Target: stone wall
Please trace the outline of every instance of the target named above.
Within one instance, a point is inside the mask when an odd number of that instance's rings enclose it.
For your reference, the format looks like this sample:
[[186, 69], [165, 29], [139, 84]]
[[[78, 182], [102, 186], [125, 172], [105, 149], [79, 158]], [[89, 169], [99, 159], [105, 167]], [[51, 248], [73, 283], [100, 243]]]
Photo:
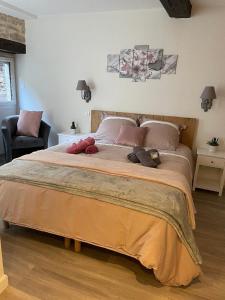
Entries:
[[1, 38], [13, 41], [20, 43], [25, 44], [25, 21], [17, 18], [15, 17], [9, 16], [5, 14], [0, 13], [0, 38]]

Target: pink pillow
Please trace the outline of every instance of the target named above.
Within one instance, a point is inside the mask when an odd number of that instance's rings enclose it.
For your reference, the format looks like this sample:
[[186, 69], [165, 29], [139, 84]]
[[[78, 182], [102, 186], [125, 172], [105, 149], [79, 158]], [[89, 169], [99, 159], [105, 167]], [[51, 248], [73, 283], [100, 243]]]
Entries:
[[43, 112], [41, 111], [29, 111], [21, 110], [20, 113], [17, 125], [17, 131], [16, 135], [38, 137], [39, 133], [40, 125], [42, 117]]
[[146, 127], [141, 128], [139, 127], [135, 127], [127, 125], [122, 125], [118, 136], [115, 141], [116, 145], [117, 144], [132, 146], [142, 146], [144, 141], [145, 136], [148, 130]]

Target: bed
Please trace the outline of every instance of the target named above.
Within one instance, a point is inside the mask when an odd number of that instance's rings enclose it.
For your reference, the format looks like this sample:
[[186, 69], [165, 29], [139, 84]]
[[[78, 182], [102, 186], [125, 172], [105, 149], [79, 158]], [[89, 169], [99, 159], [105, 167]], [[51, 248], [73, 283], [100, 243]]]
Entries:
[[71, 239], [75, 241], [75, 251], [80, 251], [80, 242], [84, 242], [115, 251], [135, 258], [147, 268], [152, 269], [156, 277], [162, 284], [173, 286], [187, 285], [201, 273], [201, 258], [193, 236], [193, 231], [195, 227], [195, 210], [191, 193], [191, 187], [193, 172], [193, 163], [191, 151], [194, 141], [197, 124], [197, 119], [164, 116], [146, 115], [112, 112], [92, 111], [91, 124], [93, 136], [101, 122], [103, 112], [112, 115], [136, 118], [143, 116], [156, 120], [161, 120], [185, 125], [186, 129], [182, 134], [179, 146], [175, 151], [160, 151], [161, 163], [158, 169], [153, 169], [135, 165], [127, 161], [127, 154], [131, 151], [131, 147], [98, 142], [99, 153], [92, 155], [70, 155], [64, 152], [68, 145], [60, 145], [24, 156], [0, 168], [0, 217], [6, 222], [58, 235], [64, 237], [67, 247]]

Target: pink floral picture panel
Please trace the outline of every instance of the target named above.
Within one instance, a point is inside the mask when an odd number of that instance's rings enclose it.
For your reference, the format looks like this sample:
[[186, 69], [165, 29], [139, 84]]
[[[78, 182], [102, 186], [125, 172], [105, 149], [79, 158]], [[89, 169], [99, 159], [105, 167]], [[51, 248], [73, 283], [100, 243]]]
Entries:
[[120, 53], [120, 77], [123, 78], [132, 78], [133, 70], [132, 68], [133, 64], [133, 49], [122, 49]]

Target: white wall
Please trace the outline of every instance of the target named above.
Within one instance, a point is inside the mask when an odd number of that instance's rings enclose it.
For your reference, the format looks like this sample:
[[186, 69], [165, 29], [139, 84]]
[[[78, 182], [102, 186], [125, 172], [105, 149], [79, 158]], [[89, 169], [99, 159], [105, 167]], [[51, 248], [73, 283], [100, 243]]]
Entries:
[[[45, 117], [53, 126], [52, 143], [56, 142], [56, 132], [68, 129], [72, 120], [78, 121], [83, 132], [88, 131], [90, 122], [87, 114], [90, 109], [97, 109], [196, 117], [200, 120], [197, 141], [197, 145], [203, 145], [212, 135], [225, 139], [225, 43], [224, 33], [225, 23], [225, 9], [221, 7], [211, 7], [210, 9], [194, 10], [194, 16], [190, 19], [170, 19], [162, 8], [152, 10], [68, 15], [70, 16], [46, 17], [27, 21], [26, 27], [27, 55], [17, 55], [18, 93], [21, 107], [27, 109], [44, 109]], [[135, 83], [128, 79], [120, 79], [117, 74], [106, 73], [106, 58], [107, 54], [119, 53], [120, 49], [132, 47], [136, 44], [148, 44], [152, 47], [163, 48], [167, 54], [178, 54], [179, 58], [177, 71], [177, 75], [163, 76], [161, 80], [151, 80], [144, 83]], [[218, 99], [214, 101], [213, 109], [206, 113], [200, 108], [200, 95], [205, 85], [215, 85]], [[94, 89], [92, 101], [88, 104], [81, 100], [80, 94], [75, 90], [78, 79], [86, 79]]]

